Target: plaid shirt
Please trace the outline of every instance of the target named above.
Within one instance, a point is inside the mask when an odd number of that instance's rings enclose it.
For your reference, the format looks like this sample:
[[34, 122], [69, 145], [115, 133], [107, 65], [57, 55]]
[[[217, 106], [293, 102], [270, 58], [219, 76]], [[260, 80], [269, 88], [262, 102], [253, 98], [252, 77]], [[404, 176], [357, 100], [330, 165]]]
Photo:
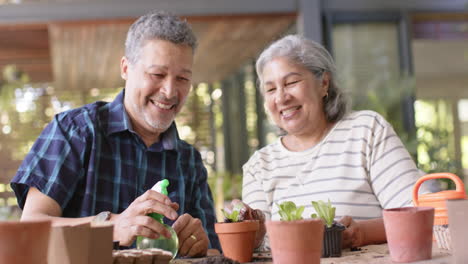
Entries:
[[[179, 138], [174, 122], [163, 134], [160, 141], [148, 147], [133, 130], [123, 105], [124, 91], [122, 91], [112, 103], [98, 102], [58, 114], [40, 135], [21, 165], [11, 184], [17, 198], [19, 206], [23, 208], [29, 187], [34, 187], [53, 199], [62, 207], [62, 217], [83, 217], [97, 214], [103, 211], [110, 211], [114, 213], [121, 213], [139, 196], [161, 179], [167, 179], [171, 182], [168, 188], [169, 198], [180, 205], [179, 214], [187, 213], [201, 220], [210, 240], [210, 247], [220, 249], [218, 238], [214, 231], [215, 216], [211, 192], [207, 183], [207, 173], [199, 153], [195, 148]], [[166, 224], [173, 224], [170, 220], [165, 218]]]

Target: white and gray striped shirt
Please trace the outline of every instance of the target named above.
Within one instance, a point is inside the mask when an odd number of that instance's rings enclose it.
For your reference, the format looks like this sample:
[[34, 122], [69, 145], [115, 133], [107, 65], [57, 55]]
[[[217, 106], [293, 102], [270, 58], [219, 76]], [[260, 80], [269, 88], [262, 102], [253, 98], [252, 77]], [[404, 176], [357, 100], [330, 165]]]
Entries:
[[[243, 167], [243, 189], [242, 200], [253, 208], [261, 209], [265, 214], [267, 219], [279, 220], [277, 204], [286, 201], [292, 201], [299, 205], [305, 205], [303, 217], [308, 218], [315, 212], [310, 201], [322, 200], [326, 201], [330, 200], [336, 208], [336, 220], [347, 214], [358, 220], [382, 217], [382, 208], [392, 208], [412, 205], [412, 189], [416, 181], [421, 175], [411, 157], [389, 123], [382, 116], [372, 111], [359, 111], [350, 113], [337, 123], [326, 136], [315, 146], [307, 150], [299, 152], [293, 152], [286, 149], [281, 142], [281, 138], [277, 141], [255, 152], [249, 160]], [[422, 189], [422, 194], [429, 191]]]

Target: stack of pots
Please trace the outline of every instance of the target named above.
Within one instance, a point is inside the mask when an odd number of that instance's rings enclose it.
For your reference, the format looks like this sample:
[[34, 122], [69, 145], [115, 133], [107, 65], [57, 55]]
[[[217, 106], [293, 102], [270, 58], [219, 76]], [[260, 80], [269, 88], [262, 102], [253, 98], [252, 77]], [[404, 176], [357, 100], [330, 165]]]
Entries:
[[[417, 206], [427, 206], [435, 208], [434, 221], [434, 233], [435, 239], [439, 248], [450, 249], [451, 245], [450, 234], [448, 228], [448, 218], [446, 200], [463, 199], [467, 198], [464, 185], [460, 178], [454, 174], [450, 173], [432, 173], [434, 174], [429, 174], [422, 177], [417, 181], [413, 189], [413, 203]], [[418, 194], [419, 188], [424, 181], [435, 179], [446, 178], [452, 180], [456, 185], [456, 190], [449, 190], [420, 195]]]

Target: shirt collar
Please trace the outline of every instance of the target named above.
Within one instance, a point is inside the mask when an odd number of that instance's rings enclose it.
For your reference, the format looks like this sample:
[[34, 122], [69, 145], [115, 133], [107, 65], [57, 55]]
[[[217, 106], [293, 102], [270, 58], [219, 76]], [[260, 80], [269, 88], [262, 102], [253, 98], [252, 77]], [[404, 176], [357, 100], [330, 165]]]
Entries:
[[[109, 105], [108, 123], [107, 130], [107, 135], [108, 135], [124, 131], [128, 131], [134, 133], [129, 117], [125, 109], [124, 104], [124, 98], [125, 90], [122, 90], [116, 97]], [[170, 126], [166, 131], [161, 134], [161, 141], [152, 145], [149, 149], [152, 150], [161, 150], [161, 143], [164, 150], [177, 150], [177, 143], [180, 138], [179, 137], [175, 121]]]
[[129, 121], [128, 116], [125, 110], [123, 101], [124, 97], [124, 90], [122, 90], [116, 97], [108, 106], [108, 116], [107, 135], [120, 132], [131, 129], [131, 125]]

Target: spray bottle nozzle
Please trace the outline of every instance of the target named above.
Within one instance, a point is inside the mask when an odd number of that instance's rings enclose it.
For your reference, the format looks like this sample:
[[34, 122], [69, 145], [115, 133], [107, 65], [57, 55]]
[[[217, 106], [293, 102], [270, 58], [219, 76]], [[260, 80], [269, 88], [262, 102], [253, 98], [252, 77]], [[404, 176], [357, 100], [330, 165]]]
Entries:
[[[167, 179], [163, 179], [163, 180], [157, 182], [151, 189], [157, 192], [158, 192], [167, 196], [168, 194], [167, 187], [169, 186], [169, 182]], [[149, 216], [150, 216], [154, 219], [162, 224], [164, 224], [163, 219], [163, 215], [162, 215], [158, 213], [150, 213]]]
[[157, 192], [158, 192], [167, 196], [168, 194], [167, 190], [167, 186], [169, 186], [169, 180], [165, 179], [162, 180], [157, 182], [151, 189]]

